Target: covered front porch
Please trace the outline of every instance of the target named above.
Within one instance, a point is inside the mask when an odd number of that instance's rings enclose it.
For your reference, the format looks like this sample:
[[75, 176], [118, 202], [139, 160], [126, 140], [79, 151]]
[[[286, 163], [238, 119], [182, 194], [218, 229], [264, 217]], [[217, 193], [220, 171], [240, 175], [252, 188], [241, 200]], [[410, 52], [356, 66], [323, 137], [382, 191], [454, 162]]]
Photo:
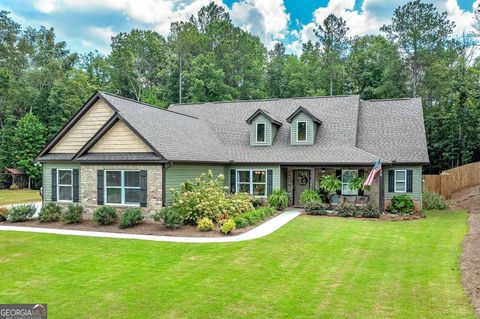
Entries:
[[298, 207], [303, 206], [300, 202], [300, 197], [303, 191], [307, 189], [321, 190], [320, 185], [323, 176], [332, 175], [338, 177], [342, 184], [341, 190], [337, 191], [337, 194], [333, 196], [332, 201], [333, 204], [345, 203], [355, 205], [360, 205], [371, 204], [379, 208], [381, 192], [380, 187], [380, 175], [377, 174], [369, 191], [363, 190], [352, 190], [349, 186], [351, 180], [356, 177], [361, 176], [367, 177], [373, 167], [371, 166], [282, 166], [281, 170], [283, 178], [283, 186], [287, 189], [289, 196], [289, 206]]

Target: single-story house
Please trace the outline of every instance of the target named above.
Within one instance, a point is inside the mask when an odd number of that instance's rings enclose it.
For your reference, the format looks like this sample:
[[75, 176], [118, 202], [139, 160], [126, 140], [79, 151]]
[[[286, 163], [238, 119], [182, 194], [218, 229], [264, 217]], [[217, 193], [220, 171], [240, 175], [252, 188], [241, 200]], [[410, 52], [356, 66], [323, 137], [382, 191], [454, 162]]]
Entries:
[[225, 176], [225, 182], [232, 192], [248, 192], [256, 196], [265, 197], [276, 189], [286, 189], [289, 194], [289, 206], [299, 205], [300, 194], [306, 189], [318, 189], [321, 176], [334, 173], [341, 179], [343, 187], [339, 194], [347, 198], [358, 195], [358, 191], [350, 190], [349, 181], [354, 177], [368, 174], [378, 159], [382, 161], [384, 177], [376, 176], [372, 189], [367, 193], [369, 202], [383, 209], [394, 195], [406, 193], [414, 200], [417, 208], [421, 208], [422, 190], [422, 165], [429, 163], [421, 100], [417, 99], [362, 100], [357, 96], [310, 97], [187, 104], [176, 104], [164, 109], [107, 93], [96, 92], [43, 150], [36, 160], [43, 164], [44, 201], [62, 203], [78, 202], [90, 211], [100, 205], [106, 204], [119, 207], [141, 207], [144, 212], [150, 212], [172, 203], [171, 188], [179, 188], [182, 182], [193, 179], [208, 171]]

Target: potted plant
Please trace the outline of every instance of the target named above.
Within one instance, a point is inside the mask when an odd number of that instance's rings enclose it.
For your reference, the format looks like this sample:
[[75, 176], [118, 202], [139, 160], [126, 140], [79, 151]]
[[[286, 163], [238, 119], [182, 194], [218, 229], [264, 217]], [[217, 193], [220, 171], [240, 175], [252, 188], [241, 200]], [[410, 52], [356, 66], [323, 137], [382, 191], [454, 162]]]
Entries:
[[320, 184], [320, 188], [327, 192], [330, 204], [334, 203], [338, 203], [338, 195], [336, 195], [337, 191], [341, 190], [342, 189], [342, 185], [341, 181], [337, 176], [333, 175], [327, 175], [322, 177]]
[[[352, 179], [349, 184], [349, 188], [352, 190], [357, 191], [363, 190], [368, 191], [372, 190], [370, 185], [363, 186], [366, 180], [366, 178], [362, 176], [359, 176]], [[357, 197], [357, 200], [361, 203], [366, 203], [368, 196], [363, 195], [363, 193]]]

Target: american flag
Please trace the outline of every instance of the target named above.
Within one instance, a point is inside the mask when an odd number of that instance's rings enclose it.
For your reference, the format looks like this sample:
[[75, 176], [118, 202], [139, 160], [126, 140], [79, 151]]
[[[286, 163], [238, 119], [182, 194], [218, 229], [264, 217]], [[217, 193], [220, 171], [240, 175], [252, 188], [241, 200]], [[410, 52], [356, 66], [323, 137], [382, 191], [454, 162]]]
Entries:
[[382, 167], [382, 165], [380, 159], [378, 159], [374, 165], [373, 168], [366, 179], [363, 186], [365, 187], [366, 186], [372, 185], [376, 174], [377, 174], [377, 172], [381, 171]]

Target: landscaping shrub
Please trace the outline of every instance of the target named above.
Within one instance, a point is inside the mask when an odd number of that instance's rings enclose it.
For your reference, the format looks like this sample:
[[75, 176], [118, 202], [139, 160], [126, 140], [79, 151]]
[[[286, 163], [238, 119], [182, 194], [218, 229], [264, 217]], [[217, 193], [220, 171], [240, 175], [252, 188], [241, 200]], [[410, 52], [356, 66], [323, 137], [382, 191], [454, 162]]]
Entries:
[[197, 229], [201, 231], [209, 231], [213, 230], [214, 226], [213, 222], [211, 219], [204, 217], [197, 222]]
[[129, 228], [134, 226], [140, 223], [143, 219], [144, 218], [142, 213], [140, 209], [139, 208], [136, 208], [132, 209], [127, 209], [121, 216], [119, 224], [119, 228], [122, 229]]
[[236, 225], [233, 219], [228, 219], [220, 226], [220, 230], [222, 233], [227, 234], [234, 230], [236, 226]]
[[94, 211], [93, 218], [94, 221], [101, 225], [108, 225], [113, 223], [113, 222], [117, 220], [117, 214], [116, 209], [110, 206], [104, 205], [106, 206], [101, 206], [99, 207]]
[[175, 229], [179, 228], [182, 224], [184, 220], [178, 209], [174, 207], [167, 207], [161, 209], [155, 213], [154, 213], [152, 217], [153, 217], [154, 221], [158, 222], [163, 221], [164, 224], [166, 228]]
[[9, 208], [7, 214], [7, 220], [13, 222], [22, 222], [27, 220], [28, 219], [32, 218], [36, 211], [36, 208], [34, 204], [27, 204], [25, 205], [16, 205]]
[[356, 207], [353, 205], [343, 204], [339, 204], [335, 209], [338, 215], [342, 217], [353, 217], [356, 215], [357, 211]]
[[173, 189], [169, 190], [173, 193], [175, 199], [173, 206], [181, 215], [185, 223], [194, 225], [200, 219], [204, 217], [215, 219], [224, 213], [228, 212], [229, 207], [234, 210], [238, 209], [234, 207], [233, 202], [237, 202], [238, 198], [227, 200], [225, 193], [226, 189], [223, 185], [224, 176], [220, 175], [214, 179], [210, 170], [207, 174], [203, 174], [193, 181], [189, 181], [182, 183], [180, 192]]
[[308, 213], [315, 215], [326, 215], [327, 213], [327, 209], [328, 205], [325, 204], [320, 201], [309, 201], [311, 202], [307, 202], [305, 206], [305, 211]]
[[286, 190], [278, 189], [271, 192], [273, 193], [268, 196], [268, 202], [270, 206], [276, 209], [281, 210], [282, 210], [288, 206], [288, 194]]
[[62, 212], [62, 208], [58, 205], [54, 203], [48, 203], [43, 205], [41, 209], [39, 214], [39, 218], [40, 222], [52, 222], [59, 221], [61, 217]]
[[393, 197], [391, 201], [392, 203], [390, 207], [389, 206], [389, 211], [394, 214], [405, 215], [409, 215], [413, 213], [415, 209], [414, 203], [413, 202], [411, 198], [406, 194], [401, 194], [403, 195], [398, 195]]
[[263, 197], [253, 197], [252, 204], [254, 208], [258, 208], [266, 206], [266, 199]]
[[439, 194], [426, 191], [424, 191], [423, 194], [423, 208], [427, 210], [442, 210], [447, 208], [447, 205], [444, 196]]
[[376, 207], [370, 204], [368, 204], [364, 206], [359, 208], [358, 211], [361, 217], [368, 218], [379, 218], [380, 214], [379, 209]]
[[228, 215], [233, 217], [253, 209], [254, 208], [253, 204], [254, 198], [253, 196], [247, 193], [237, 193], [235, 194], [231, 194], [226, 197], [226, 210], [228, 213]]
[[234, 221], [236, 225], [236, 227], [240, 228], [244, 228], [250, 225], [249, 221], [243, 216], [238, 216], [234, 218]]
[[6, 221], [8, 212], [7, 208], [1, 208], [0, 206], [0, 222]]
[[19, 188], [17, 184], [15, 183], [14, 183], [8, 188], [11, 190], [18, 190]]
[[66, 211], [63, 214], [62, 219], [66, 224], [70, 224], [73, 223], [73, 224], [82, 222], [84, 209], [81, 205], [75, 204], [69, 204]]
[[276, 212], [277, 211], [273, 208], [269, 207], [262, 207], [260, 208], [251, 210], [243, 214], [237, 216], [233, 218], [233, 219], [235, 223], [239, 228], [243, 228], [249, 225], [254, 225], [271, 216], [275, 214]]
[[317, 190], [305, 189], [300, 196], [300, 203], [305, 205], [306, 204], [310, 202], [316, 201], [317, 202], [321, 201], [321, 199], [320, 195]]

